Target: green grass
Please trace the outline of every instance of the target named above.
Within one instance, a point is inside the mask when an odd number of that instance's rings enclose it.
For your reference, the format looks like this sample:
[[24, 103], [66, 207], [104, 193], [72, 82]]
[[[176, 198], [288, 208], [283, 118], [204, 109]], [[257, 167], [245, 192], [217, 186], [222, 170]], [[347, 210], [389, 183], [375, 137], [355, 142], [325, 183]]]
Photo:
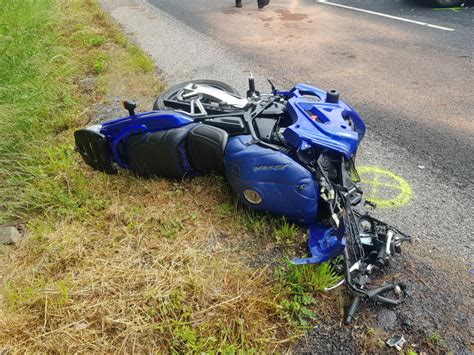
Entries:
[[317, 317], [317, 312], [311, 308], [318, 303], [315, 298], [317, 293], [323, 292], [325, 288], [331, 287], [341, 280], [342, 276], [337, 273], [331, 263], [324, 263], [317, 265], [307, 264], [309, 265], [293, 265], [288, 258], [285, 265], [276, 270], [275, 275], [282, 293], [286, 292], [288, 297], [280, 302], [281, 310], [283, 317], [295, 325], [305, 327], [309, 325], [311, 321]]
[[274, 229], [275, 237], [278, 243], [282, 244], [286, 244], [295, 243], [298, 235], [299, 230], [296, 225], [286, 220], [283, 216]]
[[105, 37], [98, 35], [100, 36], [91, 36], [87, 39], [86, 43], [91, 46], [96, 47], [103, 45], [106, 41]]
[[70, 145], [58, 145], [63, 139], [61, 134], [76, 124], [74, 115], [78, 115], [81, 109], [75, 93], [74, 79], [79, 71], [70, 58], [71, 54], [65, 47], [60, 45], [61, 34], [54, 30], [57, 23], [55, 12], [55, 2], [50, 0], [34, 1], [23, 1], [1, 0], [0, 49], [0, 144], [1, 163], [0, 168], [0, 193], [2, 200], [0, 223], [16, 217], [25, 217], [26, 213], [53, 208], [60, 214], [66, 209], [78, 208], [87, 196], [66, 192], [62, 184], [52, 180], [62, 168], [72, 166], [72, 151]]
[[[61, 3], [51, 0], [34, 0], [26, 1], [0, 0], [2, 10], [0, 24], [0, 131], [0, 223], [17, 218], [26, 219], [32, 214], [46, 211], [58, 215], [77, 214], [102, 204], [87, 188], [87, 178], [76, 170], [70, 130], [80, 126], [85, 118], [84, 113], [97, 97], [81, 95], [77, 82], [78, 76], [99, 75], [96, 82], [100, 83], [108, 80], [107, 75], [99, 76], [111, 68], [124, 75], [132, 72], [152, 73], [154, 67], [153, 62], [135, 45], [128, 43], [120, 32], [88, 26], [84, 23], [72, 22], [61, 31], [57, 30], [66, 20], [58, 9], [59, 5], [79, 10], [89, 6], [94, 17], [99, 10], [96, 5], [87, 5], [80, 1], [65, 1]], [[104, 47], [106, 42], [115, 42], [126, 49], [127, 71], [117, 67]]]

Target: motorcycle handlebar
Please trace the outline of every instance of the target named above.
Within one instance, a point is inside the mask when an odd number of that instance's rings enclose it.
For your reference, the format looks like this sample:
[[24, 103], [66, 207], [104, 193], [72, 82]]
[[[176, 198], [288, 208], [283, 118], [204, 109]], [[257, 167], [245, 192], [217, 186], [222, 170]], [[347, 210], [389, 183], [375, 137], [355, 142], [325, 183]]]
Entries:
[[[395, 290], [398, 286], [405, 296], [405, 285], [400, 282], [395, 282], [393, 283], [389, 283], [377, 288], [365, 291], [365, 297], [375, 302], [391, 305], [399, 305], [404, 301], [405, 297], [401, 299], [397, 300], [380, 295], [388, 291]], [[347, 313], [346, 319], [346, 323], [350, 324], [353, 320], [358, 309], [359, 304], [363, 296], [358, 293], [354, 298], [352, 303]]]

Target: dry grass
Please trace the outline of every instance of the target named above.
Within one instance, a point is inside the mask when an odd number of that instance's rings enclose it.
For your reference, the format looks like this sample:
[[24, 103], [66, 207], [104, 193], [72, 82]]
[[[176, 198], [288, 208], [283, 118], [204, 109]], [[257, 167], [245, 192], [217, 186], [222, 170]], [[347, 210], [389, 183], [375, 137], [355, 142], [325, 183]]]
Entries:
[[[283, 268], [275, 279], [273, 271], [256, 260], [263, 255], [273, 259], [272, 252], [281, 241], [274, 240], [273, 235], [298, 247], [303, 241], [301, 231], [285, 222], [239, 210], [223, 178], [210, 176], [182, 182], [159, 179], [149, 180], [128, 175], [108, 176], [90, 170], [73, 151], [72, 132], [93, 119], [94, 103], [108, 104], [107, 98], [123, 95], [151, 102], [164, 85], [153, 76], [153, 62], [135, 46], [131, 44], [91, 0], [57, 0], [57, 8], [44, 1], [55, 20], [47, 26], [60, 34], [52, 38], [66, 59], [57, 64], [60, 75], [51, 79], [50, 85], [63, 85], [62, 89], [52, 92], [61, 108], [58, 116], [35, 113], [40, 120], [51, 120], [51, 129], [33, 132], [36, 142], [23, 144], [17, 157], [25, 157], [11, 162], [11, 169], [1, 171], [9, 203], [3, 214], [3, 219], [19, 218], [26, 221], [26, 236], [16, 247], [0, 249], [0, 281], [5, 286], [0, 294], [0, 348], [22, 352], [197, 352], [272, 351], [287, 347], [287, 343], [301, 334], [299, 327], [315, 316], [316, 293], [311, 287], [294, 289], [300, 277], [290, 269]], [[311, 270], [306, 269], [303, 276], [311, 281]]]
[[[278, 295], [274, 293], [268, 271], [264, 269], [250, 269], [241, 262], [238, 254], [229, 253], [228, 245], [242, 237], [242, 231], [230, 231], [228, 223], [222, 221], [210, 206], [218, 206], [226, 194], [226, 186], [212, 178], [204, 178], [197, 182], [190, 182], [180, 185], [167, 181], [144, 181], [123, 177], [95, 179], [91, 178], [108, 203], [99, 214], [80, 220], [75, 218], [52, 225], [48, 222], [38, 221], [30, 225], [29, 239], [12, 252], [8, 269], [14, 268], [8, 279], [4, 300], [9, 308], [0, 318], [0, 339], [14, 348], [38, 351], [163, 351], [169, 349], [177, 351], [227, 350], [269, 347], [285, 334], [284, 325], [278, 325]], [[214, 186], [204, 192], [201, 186]]]

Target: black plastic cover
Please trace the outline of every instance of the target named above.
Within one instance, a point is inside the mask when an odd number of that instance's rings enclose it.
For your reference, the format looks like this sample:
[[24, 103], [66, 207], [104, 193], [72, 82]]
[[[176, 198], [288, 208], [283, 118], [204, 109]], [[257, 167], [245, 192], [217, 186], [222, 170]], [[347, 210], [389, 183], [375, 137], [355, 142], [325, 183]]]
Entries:
[[227, 117], [218, 117], [204, 120], [203, 123], [212, 126], [220, 128], [226, 131], [230, 136], [242, 134], [248, 134], [247, 130], [245, 126], [241, 117], [233, 116]]
[[261, 117], [257, 117], [254, 121], [254, 125], [257, 132], [258, 137], [263, 141], [268, 142], [272, 142], [272, 136], [275, 130], [275, 128], [277, 121], [275, 118]]
[[110, 158], [107, 140], [103, 134], [89, 129], [80, 129], [74, 132], [76, 149], [81, 155], [85, 162], [94, 169], [110, 174], [114, 174], [118, 171], [116, 169], [112, 164]]

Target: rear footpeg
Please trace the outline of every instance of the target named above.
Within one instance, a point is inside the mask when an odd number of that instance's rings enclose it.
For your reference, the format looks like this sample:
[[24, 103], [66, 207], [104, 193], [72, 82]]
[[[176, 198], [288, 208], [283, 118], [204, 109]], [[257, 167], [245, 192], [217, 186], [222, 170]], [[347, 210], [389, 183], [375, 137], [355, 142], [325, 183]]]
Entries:
[[76, 149], [81, 155], [85, 162], [94, 169], [104, 172], [108, 174], [113, 174], [117, 173], [117, 170], [112, 163], [108, 153], [107, 138], [102, 134], [90, 129], [81, 129], [74, 132]]

